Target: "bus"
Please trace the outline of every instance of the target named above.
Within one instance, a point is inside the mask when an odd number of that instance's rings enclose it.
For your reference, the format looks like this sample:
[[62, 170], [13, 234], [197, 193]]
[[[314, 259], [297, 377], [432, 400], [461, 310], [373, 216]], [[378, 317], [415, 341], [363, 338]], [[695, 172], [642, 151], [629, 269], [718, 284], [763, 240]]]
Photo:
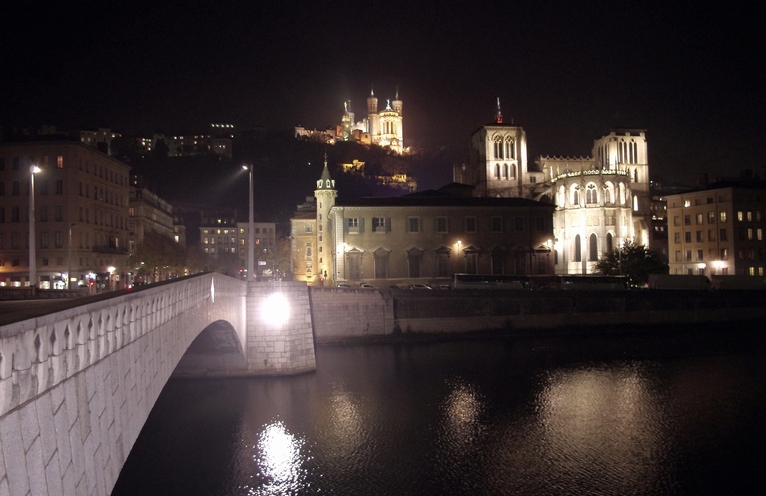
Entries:
[[469, 274], [454, 274], [452, 287], [455, 289], [484, 289], [517, 290], [530, 289], [530, 278], [527, 276], [501, 275]]
[[587, 275], [556, 275], [555, 284], [556, 289], [567, 290], [605, 290], [609, 291], [620, 290], [627, 290], [629, 287], [629, 282], [627, 276], [594, 275], [589, 274]]

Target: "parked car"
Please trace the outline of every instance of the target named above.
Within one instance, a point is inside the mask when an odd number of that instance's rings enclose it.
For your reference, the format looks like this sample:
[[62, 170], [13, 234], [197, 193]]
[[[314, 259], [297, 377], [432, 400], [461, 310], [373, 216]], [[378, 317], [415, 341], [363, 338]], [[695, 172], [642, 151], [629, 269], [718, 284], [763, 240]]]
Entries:
[[411, 291], [412, 290], [431, 290], [433, 289], [429, 286], [424, 284], [414, 284], [410, 286]]
[[362, 283], [361, 285], [360, 283], [360, 288], [371, 289], [376, 289], [375, 286], [372, 285], [367, 283]]
[[345, 283], [340, 283], [336, 286], [339, 288], [351, 288], [351, 286], [349, 284]]

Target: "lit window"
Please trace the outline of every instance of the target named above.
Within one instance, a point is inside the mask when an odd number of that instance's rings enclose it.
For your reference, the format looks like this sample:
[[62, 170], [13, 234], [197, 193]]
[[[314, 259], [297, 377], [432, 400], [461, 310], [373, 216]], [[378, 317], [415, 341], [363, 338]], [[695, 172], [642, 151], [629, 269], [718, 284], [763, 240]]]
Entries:
[[742, 211], [738, 211], [737, 214], [737, 220], [739, 221], [743, 221], [743, 213]]

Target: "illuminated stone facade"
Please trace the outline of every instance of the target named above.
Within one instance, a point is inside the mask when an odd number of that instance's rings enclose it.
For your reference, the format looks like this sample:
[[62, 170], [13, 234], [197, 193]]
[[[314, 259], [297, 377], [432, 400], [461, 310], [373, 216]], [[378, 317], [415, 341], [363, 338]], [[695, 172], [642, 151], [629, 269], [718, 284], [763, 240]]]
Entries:
[[355, 122], [355, 114], [351, 112], [346, 101], [344, 114], [341, 121], [339, 139], [345, 141], [357, 141], [375, 144], [392, 150], [400, 154], [405, 153], [402, 122], [402, 113], [403, 103], [399, 98], [397, 89], [395, 100], [388, 100], [385, 109], [378, 111], [378, 100], [373, 91], [367, 99], [367, 117], [361, 121]]
[[469, 163], [456, 165], [453, 172], [454, 181], [475, 186], [474, 195], [490, 197], [515, 197], [554, 202], [557, 206], [554, 216], [554, 237], [551, 241], [555, 249], [556, 274], [585, 274], [594, 272], [596, 261], [605, 253], [617, 248], [624, 242], [630, 240], [650, 247], [651, 200], [645, 129], [611, 129], [594, 141], [592, 157], [541, 157], [530, 166], [527, 161], [526, 136], [522, 127], [503, 123], [498, 101], [497, 121], [476, 130], [471, 138]]

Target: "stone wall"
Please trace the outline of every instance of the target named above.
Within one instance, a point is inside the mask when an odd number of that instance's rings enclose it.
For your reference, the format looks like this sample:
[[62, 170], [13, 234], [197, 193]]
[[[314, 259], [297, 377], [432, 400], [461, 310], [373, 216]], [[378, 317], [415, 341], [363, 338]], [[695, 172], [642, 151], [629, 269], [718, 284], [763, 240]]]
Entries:
[[440, 291], [373, 290], [322, 288], [311, 288], [312, 311], [314, 316], [314, 330], [317, 343], [385, 336], [394, 333], [466, 333], [485, 330], [526, 331], [540, 329], [635, 325], [708, 323], [766, 318], [766, 292], [652, 291], [605, 292], [601, 291], [555, 291], [547, 292], [462, 290]]
[[394, 325], [393, 300], [389, 292], [384, 292], [370, 289], [310, 287], [311, 308], [314, 328], [314, 337], [318, 343], [326, 342], [349, 337], [359, 338], [392, 334]]
[[[247, 289], [247, 340], [245, 352], [249, 371], [259, 375], [280, 375], [314, 371], [316, 367], [312, 329], [312, 321], [307, 284], [301, 281], [274, 281], [265, 283], [249, 282]], [[276, 301], [269, 299], [275, 294], [283, 294], [289, 307], [278, 313], [285, 318], [283, 322], [275, 323], [268, 318], [267, 314], [275, 309]]]
[[150, 411], [168, 378], [193, 339], [208, 323], [225, 318], [244, 336], [245, 286], [241, 281], [215, 274], [208, 274], [164, 285], [160, 284], [139, 291], [85, 304], [75, 308], [0, 327], [0, 495], [59, 494], [108, 495]]

